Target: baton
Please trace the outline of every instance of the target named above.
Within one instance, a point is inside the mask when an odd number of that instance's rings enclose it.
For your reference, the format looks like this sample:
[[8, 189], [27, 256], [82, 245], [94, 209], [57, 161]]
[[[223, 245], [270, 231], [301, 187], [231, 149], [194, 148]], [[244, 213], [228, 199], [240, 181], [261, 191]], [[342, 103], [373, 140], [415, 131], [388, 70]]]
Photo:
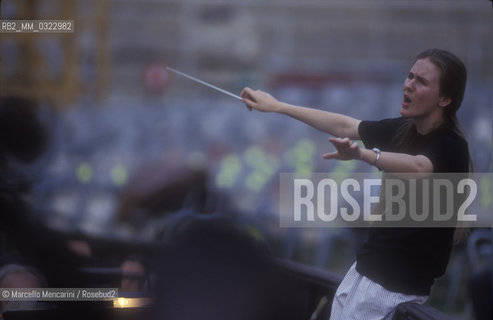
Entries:
[[191, 80], [199, 83], [213, 89], [223, 93], [239, 100], [243, 101], [243, 99], [239, 96], [211, 84], [201, 80], [177, 70], [170, 67], [166, 67], [166, 69], [172, 72], [187, 78]]

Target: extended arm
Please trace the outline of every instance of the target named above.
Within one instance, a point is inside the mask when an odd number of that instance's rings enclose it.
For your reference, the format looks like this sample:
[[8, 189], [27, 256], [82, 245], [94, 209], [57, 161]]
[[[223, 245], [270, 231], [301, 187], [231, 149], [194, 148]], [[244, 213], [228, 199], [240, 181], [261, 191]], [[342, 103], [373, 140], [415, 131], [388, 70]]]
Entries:
[[323, 157], [327, 159], [350, 160], [355, 159], [364, 161], [384, 171], [394, 173], [408, 173], [413, 174], [414, 177], [425, 176], [433, 172], [433, 164], [429, 158], [423, 155], [416, 155], [416, 156], [403, 153], [387, 152], [381, 152], [377, 161], [377, 153], [370, 149], [359, 148], [361, 147], [356, 142], [352, 142], [349, 138], [330, 138], [329, 141], [336, 147], [336, 152], [324, 154]]
[[348, 137], [352, 139], [360, 139], [358, 131], [358, 127], [360, 120], [340, 114], [309, 108], [291, 105], [277, 100], [270, 95], [259, 90], [255, 91], [249, 88], [245, 88], [241, 94], [244, 102], [250, 110], [255, 109], [264, 112], [274, 112], [287, 115], [293, 118], [303, 122], [317, 129], [337, 137]]
[[291, 105], [277, 100], [267, 93], [257, 90], [255, 91], [249, 88], [245, 88], [241, 94], [244, 102], [250, 110], [254, 109], [264, 112], [274, 112], [287, 115], [302, 122], [336, 137], [329, 139], [336, 148], [336, 152], [322, 155], [326, 159], [350, 160], [354, 159], [361, 160], [378, 167], [378, 168], [387, 172], [400, 173], [409, 173], [421, 175], [427, 175], [433, 173], [433, 164], [426, 156], [420, 155], [415, 156], [403, 153], [381, 152], [380, 157], [376, 163], [376, 155], [375, 151], [368, 149], [360, 148], [358, 144], [350, 141], [360, 139], [358, 128], [361, 120], [340, 114], [309, 108]]

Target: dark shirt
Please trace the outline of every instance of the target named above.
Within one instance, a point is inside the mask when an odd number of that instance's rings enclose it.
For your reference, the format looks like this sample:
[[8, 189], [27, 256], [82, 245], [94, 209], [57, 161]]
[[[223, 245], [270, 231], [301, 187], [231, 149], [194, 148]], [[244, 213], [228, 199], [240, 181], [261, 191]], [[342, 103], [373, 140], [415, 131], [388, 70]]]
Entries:
[[[415, 227], [403, 228], [387, 227], [383, 228], [371, 227], [367, 241], [357, 255], [357, 264], [356, 268], [358, 272], [381, 285], [388, 290], [405, 294], [428, 295], [435, 278], [442, 276], [445, 272], [452, 248], [455, 228], [425, 228]], [[358, 128], [360, 136], [367, 149], [376, 147], [383, 151], [404, 153], [412, 155], [424, 155], [432, 162], [434, 173], [469, 172], [469, 155], [467, 142], [450, 128], [444, 125], [425, 135], [419, 134], [410, 120], [402, 118], [388, 119], [378, 121], [362, 121]], [[402, 126], [407, 126], [406, 143], [401, 144], [396, 141]]]

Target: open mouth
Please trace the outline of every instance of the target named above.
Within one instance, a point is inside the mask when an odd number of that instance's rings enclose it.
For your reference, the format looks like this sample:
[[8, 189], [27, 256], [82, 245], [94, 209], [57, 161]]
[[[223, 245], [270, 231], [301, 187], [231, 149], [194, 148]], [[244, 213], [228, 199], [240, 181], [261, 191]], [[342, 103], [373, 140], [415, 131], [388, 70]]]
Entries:
[[411, 99], [406, 95], [404, 95], [403, 100], [405, 103], [410, 103], [411, 101]]

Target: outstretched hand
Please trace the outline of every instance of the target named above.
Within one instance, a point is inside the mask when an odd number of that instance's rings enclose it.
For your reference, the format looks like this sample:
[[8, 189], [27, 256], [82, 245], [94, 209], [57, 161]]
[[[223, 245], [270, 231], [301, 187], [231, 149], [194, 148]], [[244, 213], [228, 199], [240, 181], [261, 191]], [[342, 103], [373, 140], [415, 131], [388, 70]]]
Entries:
[[329, 138], [329, 141], [333, 144], [336, 149], [336, 152], [323, 154], [323, 159], [327, 159], [348, 160], [359, 159], [361, 158], [361, 150], [359, 144], [356, 142], [352, 142], [349, 138]]
[[260, 90], [253, 90], [247, 87], [242, 90], [240, 95], [243, 101], [249, 110], [255, 109], [259, 111], [266, 112], [277, 112], [277, 106], [279, 101], [277, 100], [269, 94]]

